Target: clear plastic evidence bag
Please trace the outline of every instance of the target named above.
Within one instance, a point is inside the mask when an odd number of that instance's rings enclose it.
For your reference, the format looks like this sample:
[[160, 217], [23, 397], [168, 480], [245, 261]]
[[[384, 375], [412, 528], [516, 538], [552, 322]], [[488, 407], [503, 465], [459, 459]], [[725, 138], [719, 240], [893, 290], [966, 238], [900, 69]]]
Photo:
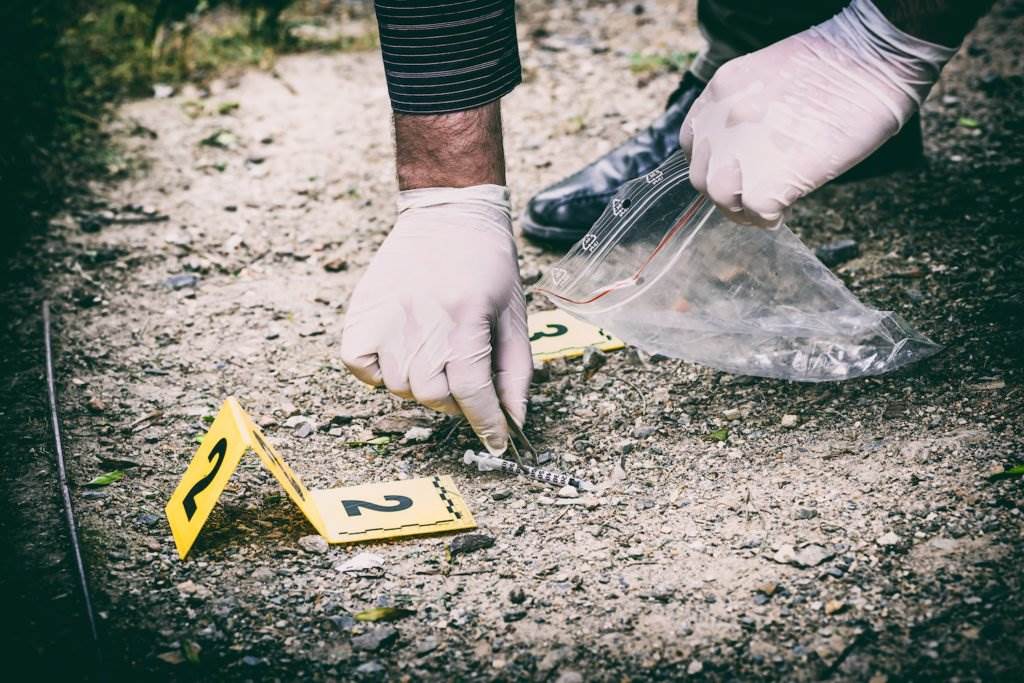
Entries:
[[586, 236], [571, 248], [535, 287], [559, 307], [606, 330], [647, 352], [683, 359], [733, 373], [805, 381], [841, 380], [884, 373], [935, 353], [940, 348], [895, 314], [866, 307], [784, 224], [771, 230], [733, 224], [689, 184], [688, 162], [680, 150], [657, 169], [624, 185]]

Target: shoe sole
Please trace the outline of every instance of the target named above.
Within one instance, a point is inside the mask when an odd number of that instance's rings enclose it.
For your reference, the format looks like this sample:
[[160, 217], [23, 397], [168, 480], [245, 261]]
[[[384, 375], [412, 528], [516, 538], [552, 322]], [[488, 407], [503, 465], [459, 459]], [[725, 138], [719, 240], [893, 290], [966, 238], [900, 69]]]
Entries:
[[[842, 184], [864, 180], [896, 172], [918, 170], [926, 165], [926, 160], [919, 147], [913, 146], [902, 154], [892, 149], [894, 139], [888, 143], [889, 149], [882, 148], [828, 184]], [[537, 242], [561, 246], [569, 246], [580, 240], [589, 230], [584, 231], [572, 230], [562, 227], [539, 224], [530, 218], [528, 212], [524, 211], [520, 218], [521, 231], [524, 237]]]
[[535, 222], [524, 212], [520, 218], [520, 224], [522, 235], [534, 241], [563, 245], [570, 245], [578, 241], [587, 233], [554, 226], [543, 225]]

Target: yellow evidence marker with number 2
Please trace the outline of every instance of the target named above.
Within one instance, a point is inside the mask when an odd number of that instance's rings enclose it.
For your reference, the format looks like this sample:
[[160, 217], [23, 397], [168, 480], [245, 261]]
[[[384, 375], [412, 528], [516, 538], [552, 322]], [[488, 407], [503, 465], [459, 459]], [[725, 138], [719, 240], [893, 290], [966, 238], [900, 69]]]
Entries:
[[449, 475], [321, 490], [309, 490], [267, 440], [258, 427], [232, 396], [224, 403], [167, 504], [165, 510], [180, 558], [186, 557], [242, 457], [252, 449], [321, 536], [331, 543], [349, 543], [476, 528], [473, 518]]

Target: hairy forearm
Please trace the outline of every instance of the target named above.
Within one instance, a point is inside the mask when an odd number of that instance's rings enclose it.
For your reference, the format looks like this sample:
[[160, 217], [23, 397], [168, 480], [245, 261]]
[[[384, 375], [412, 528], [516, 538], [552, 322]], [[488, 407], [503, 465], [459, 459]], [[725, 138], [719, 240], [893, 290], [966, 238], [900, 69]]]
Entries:
[[428, 187], [465, 187], [482, 184], [505, 184], [505, 170], [499, 100], [470, 110], [438, 115], [421, 115], [395, 114], [396, 165], [400, 189], [404, 190]]
[[995, 0], [874, 0], [875, 5], [894, 25], [909, 34], [940, 45], [953, 46], [959, 45], [981, 16], [988, 12]]

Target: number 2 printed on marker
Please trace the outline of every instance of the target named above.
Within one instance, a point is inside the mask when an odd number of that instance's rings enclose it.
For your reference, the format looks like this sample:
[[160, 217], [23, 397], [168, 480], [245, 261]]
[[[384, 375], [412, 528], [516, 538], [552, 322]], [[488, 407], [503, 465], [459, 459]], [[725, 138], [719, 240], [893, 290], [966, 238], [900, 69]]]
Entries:
[[361, 508], [371, 511], [384, 512], [396, 512], [408, 509], [413, 505], [413, 501], [408, 497], [400, 495], [383, 495], [384, 501], [394, 501], [394, 505], [388, 506], [360, 500], [341, 500], [342, 504], [347, 515], [351, 517], [357, 516], [361, 516], [362, 512]]
[[226, 456], [228, 443], [226, 438], [221, 438], [214, 446], [207, 458], [212, 461], [216, 455], [216, 461], [211, 471], [197, 482], [188, 492], [185, 496], [182, 503], [187, 518], [190, 522], [197, 509], [195, 498], [197, 495], [207, 488], [216, 476]]

